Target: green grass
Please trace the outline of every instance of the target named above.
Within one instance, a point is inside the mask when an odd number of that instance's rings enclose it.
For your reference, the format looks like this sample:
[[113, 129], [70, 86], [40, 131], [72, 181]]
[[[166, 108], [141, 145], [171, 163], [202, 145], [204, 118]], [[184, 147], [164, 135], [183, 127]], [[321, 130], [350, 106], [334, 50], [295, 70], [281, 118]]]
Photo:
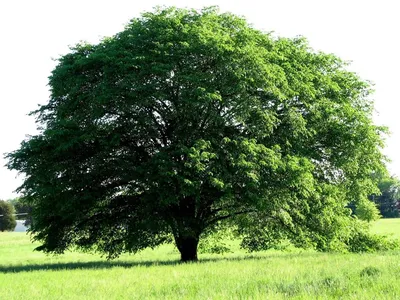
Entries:
[[400, 239], [400, 218], [396, 218], [398, 219], [382, 219], [374, 223], [372, 227], [372, 231], [379, 234], [383, 234], [393, 238]]
[[[124, 255], [120, 259], [109, 262], [98, 256], [79, 253], [68, 253], [62, 256], [48, 256], [31, 250], [35, 248], [24, 233], [0, 233], [0, 299], [165, 299], [339, 299], [400, 299], [400, 252], [390, 252], [371, 254], [337, 254], [295, 250], [291, 252], [270, 251], [254, 254], [249, 254], [240, 250], [224, 255], [201, 254], [199, 263], [180, 264], [178, 252], [169, 244], [154, 250], [147, 250], [135, 256]], [[374, 224], [373, 231], [391, 234], [400, 238], [400, 219], [395, 220], [382, 220]]]

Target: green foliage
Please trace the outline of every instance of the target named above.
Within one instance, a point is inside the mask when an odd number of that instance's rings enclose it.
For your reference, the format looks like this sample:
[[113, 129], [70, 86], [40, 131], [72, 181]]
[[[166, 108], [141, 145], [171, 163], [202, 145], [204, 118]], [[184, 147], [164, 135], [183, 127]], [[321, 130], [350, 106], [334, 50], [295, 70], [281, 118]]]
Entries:
[[16, 222], [14, 214], [15, 212], [13, 207], [12, 204], [7, 201], [1, 200], [0, 201], [0, 230], [1, 232], [8, 231], [13, 231], [15, 228], [17, 223]]
[[380, 214], [378, 209], [375, 203], [371, 201], [367, 200], [365, 200], [361, 202], [356, 206], [356, 216], [360, 219], [369, 222], [378, 220], [380, 218]]
[[395, 177], [385, 177], [382, 179], [380, 179], [378, 185], [380, 193], [370, 196], [371, 200], [372, 200], [377, 204], [381, 214], [385, 218], [396, 218], [400, 216], [400, 181]]
[[31, 214], [32, 207], [22, 198], [18, 197], [7, 201], [9, 201], [14, 207], [15, 211], [17, 215], [17, 219], [21, 220], [25, 220], [24, 225], [29, 227], [32, 223], [32, 218], [30, 214]]
[[123, 31], [97, 45], [79, 44], [60, 60], [50, 77], [51, 96], [49, 102], [33, 112], [39, 125], [40, 133], [23, 141], [19, 149], [8, 155], [8, 167], [25, 174], [26, 178], [19, 190], [32, 208], [35, 222], [31, 229], [34, 239], [44, 243], [37, 249], [60, 254], [72, 246], [106, 253], [111, 259], [125, 252], [135, 252], [167, 242], [173, 237], [183, 260], [196, 260], [198, 240], [219, 228], [234, 228], [235, 234], [243, 239], [242, 245], [250, 250], [264, 249], [288, 240], [296, 245], [324, 250], [347, 247], [348, 227], [353, 221], [346, 206], [349, 201], [358, 201], [377, 191], [372, 174], [382, 172], [384, 158], [380, 150], [385, 129], [372, 125], [372, 103], [368, 97], [370, 86], [353, 73], [346, 71], [346, 63], [333, 55], [313, 51], [304, 38], [277, 38], [253, 28], [242, 18], [209, 7], [199, 11], [168, 8], [146, 13], [129, 23]]
[[234, 241], [234, 235], [231, 229], [224, 228], [220, 228], [222, 229], [216, 230], [212, 233], [205, 233], [203, 238], [201, 238], [199, 244], [198, 248], [200, 253], [206, 253], [221, 254], [228, 253], [232, 252], [230, 244]]
[[400, 249], [400, 239], [390, 239], [383, 235], [375, 234], [370, 232], [369, 227], [366, 223], [359, 221], [358, 226], [352, 226], [351, 231], [349, 238], [348, 245], [349, 245], [348, 250], [352, 252], [371, 252], [392, 250], [396, 250]]

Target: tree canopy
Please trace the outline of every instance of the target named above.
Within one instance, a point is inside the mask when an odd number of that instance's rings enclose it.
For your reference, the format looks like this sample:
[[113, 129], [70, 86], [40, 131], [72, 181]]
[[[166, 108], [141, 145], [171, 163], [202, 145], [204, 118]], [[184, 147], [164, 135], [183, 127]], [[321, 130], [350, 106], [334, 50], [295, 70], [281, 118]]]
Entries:
[[19, 148], [8, 155], [8, 168], [17, 170], [27, 176], [19, 191], [33, 208], [34, 223], [30, 230], [35, 239], [42, 242], [39, 250], [60, 253], [72, 246], [99, 251], [113, 258], [124, 252], [134, 252], [174, 240], [183, 261], [196, 260], [199, 239], [215, 231], [228, 227], [242, 239], [242, 246], [250, 250], [266, 249], [288, 239], [297, 246], [328, 250], [332, 249], [351, 250], [350, 241], [354, 240], [356, 222], [346, 205], [351, 201], [365, 201], [370, 194], [377, 191], [372, 173], [384, 170], [383, 157], [380, 151], [385, 129], [374, 125], [371, 119], [373, 104], [369, 97], [370, 85], [346, 69], [347, 64], [336, 56], [314, 51], [303, 37], [280, 38], [253, 28], [242, 18], [210, 7], [199, 11], [173, 8], [158, 9], [131, 20], [123, 31], [94, 45], [81, 42], [60, 58], [49, 79], [51, 99], [34, 112], [41, 133], [24, 140]]
[[14, 214], [14, 209], [11, 203], [8, 202], [4, 200], [0, 200], [0, 232], [9, 231], [13, 231], [17, 225]]
[[373, 201], [362, 201], [362, 202], [358, 204], [355, 210], [355, 212], [356, 216], [362, 220], [369, 222], [378, 220], [381, 216], [378, 209], [376, 205]]

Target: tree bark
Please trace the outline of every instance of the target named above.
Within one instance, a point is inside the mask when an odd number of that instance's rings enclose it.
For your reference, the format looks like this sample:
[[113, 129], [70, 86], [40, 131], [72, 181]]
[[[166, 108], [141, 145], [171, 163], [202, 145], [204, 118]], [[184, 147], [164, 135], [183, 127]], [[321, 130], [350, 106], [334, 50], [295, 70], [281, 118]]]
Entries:
[[199, 239], [198, 237], [188, 236], [184, 236], [186, 237], [175, 237], [175, 241], [178, 249], [181, 255], [181, 261], [184, 262], [197, 261], [198, 259], [197, 254], [197, 250]]

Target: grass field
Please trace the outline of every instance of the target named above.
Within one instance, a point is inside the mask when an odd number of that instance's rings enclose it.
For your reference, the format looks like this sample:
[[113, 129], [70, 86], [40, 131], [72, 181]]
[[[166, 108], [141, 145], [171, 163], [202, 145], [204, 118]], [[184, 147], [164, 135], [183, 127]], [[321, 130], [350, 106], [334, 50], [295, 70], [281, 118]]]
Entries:
[[[339, 299], [400, 299], [400, 252], [390, 252], [371, 254], [337, 254], [295, 250], [290, 252], [270, 251], [254, 254], [249, 254], [238, 249], [232, 253], [221, 255], [201, 254], [199, 263], [179, 264], [177, 251], [169, 244], [154, 250], [148, 250], [133, 256], [124, 255], [117, 260], [109, 262], [98, 256], [79, 253], [68, 253], [62, 256], [48, 256], [31, 250], [35, 248], [24, 233], [0, 233], [0, 299], [176, 299]], [[374, 224], [373, 231], [388, 234], [400, 239], [400, 219], [381, 220]]]

